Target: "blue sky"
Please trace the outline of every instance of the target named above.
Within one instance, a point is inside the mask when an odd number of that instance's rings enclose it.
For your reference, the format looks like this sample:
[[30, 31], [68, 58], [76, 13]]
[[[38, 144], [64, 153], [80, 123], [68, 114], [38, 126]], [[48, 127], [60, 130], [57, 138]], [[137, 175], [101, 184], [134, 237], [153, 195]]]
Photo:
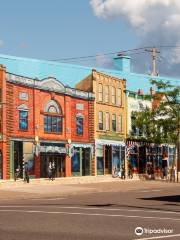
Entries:
[[0, 54], [5, 54], [28, 57], [48, 59], [64, 58], [96, 54], [134, 48], [138, 44], [138, 40], [120, 19], [105, 21], [95, 16], [88, 0], [37, 0], [28, 1], [20, 0], [13, 1], [7, 0], [5, 1], [1, 1], [1, 9], [0, 20], [1, 24], [0, 39], [3, 43], [0, 49]]
[[[74, 57], [100, 54], [110, 52], [114, 52], [146, 46], [163, 45], [180, 45], [180, 34], [177, 28], [180, 24], [180, 4], [179, 0], [174, 0], [173, 5], [170, 0], [165, 1], [159, 0], [148, 1], [144, 0], [52, 0], [17, 0], [15, 1], [9, 0], [0, 1], [1, 10], [0, 19], [1, 24], [0, 39], [0, 54], [4, 54], [48, 60]], [[160, 71], [160, 75], [166, 75], [179, 78], [180, 72], [179, 63], [180, 65], [180, 47], [174, 51], [161, 51], [161, 61], [157, 62]], [[146, 52], [132, 56], [132, 68], [134, 72], [148, 73], [151, 69], [151, 57]], [[114, 56], [109, 56], [109, 58], [102, 58], [94, 59], [72, 62], [87, 66], [112, 67], [110, 60]]]

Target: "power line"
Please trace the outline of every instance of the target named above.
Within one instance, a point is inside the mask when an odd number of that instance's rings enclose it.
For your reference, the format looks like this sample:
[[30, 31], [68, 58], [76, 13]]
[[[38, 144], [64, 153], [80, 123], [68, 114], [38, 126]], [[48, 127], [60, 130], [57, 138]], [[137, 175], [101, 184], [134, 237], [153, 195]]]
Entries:
[[136, 51], [144, 49], [143, 50], [146, 48], [151, 48], [149, 47], [141, 47], [139, 48], [131, 49], [127, 50], [112, 52], [99, 54], [86, 56], [74, 57], [69, 58], [65, 58], [50, 60], [53, 61], [66, 61], [79, 59], [94, 58], [101, 57], [109, 55], [120, 54], [124, 54], [124, 53]]
[[[84, 59], [93, 58], [101, 57], [110, 55], [121, 54], [122, 54], [134, 52], [136, 51], [138, 54], [137, 50], [138, 51], [141, 50], [149, 49], [156, 48], [151, 46], [146, 46], [148, 47], [142, 47], [138, 48], [130, 49], [119, 51], [110, 52], [106, 53], [97, 54], [93, 55], [82, 56], [76, 57], [64, 58], [54, 59], [50, 61], [68, 61]], [[172, 45], [158, 45], [160, 46], [156, 46], [157, 49], [158, 48], [180, 48], [180, 46]]]

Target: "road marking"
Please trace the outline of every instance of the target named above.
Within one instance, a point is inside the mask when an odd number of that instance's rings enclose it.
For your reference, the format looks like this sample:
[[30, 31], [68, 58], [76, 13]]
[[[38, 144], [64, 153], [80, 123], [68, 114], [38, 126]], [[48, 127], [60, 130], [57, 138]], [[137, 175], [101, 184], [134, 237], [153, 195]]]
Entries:
[[172, 235], [160, 236], [145, 238], [133, 239], [136, 240], [146, 240], [157, 239], [161, 239], [173, 237], [177, 237], [180, 236], [180, 234], [175, 234], [177, 235]]
[[139, 192], [160, 192], [162, 190], [156, 189], [154, 190], [143, 190]]
[[[153, 210], [148, 210], [148, 211], [140, 209], [131, 209], [115, 208], [106, 208], [90, 207], [86, 207], [70, 206], [47, 206], [49, 207], [53, 207], [65, 209], [72, 209], [93, 210], [110, 211], [121, 211], [132, 212], [136, 212], [153, 213], [158, 213], [171, 214], [175, 214], [180, 215], [180, 212], [169, 211]], [[0, 208], [31, 208], [37, 208], [41, 207], [42, 208], [46, 206], [35, 206], [19, 205], [3, 205], [5, 206], [0, 206]]]
[[43, 200], [41, 201], [48, 200], [49, 201], [62, 200], [67, 198], [34, 198], [30, 200], [36, 201], [36, 200], [38, 201]]
[[35, 213], [52, 214], [59, 214], [72, 215], [76, 215], [93, 216], [97, 216], [114, 217], [118, 217], [131, 218], [135, 218], [150, 219], [165, 220], [180, 221], [180, 219], [174, 218], [167, 218], [155, 217], [145, 216], [131, 215], [113, 214], [94, 213], [90, 213], [72, 212], [62, 212], [52, 211], [54, 212], [49, 211], [31, 210], [14, 210], [2, 209], [4, 210], [0, 210], [0, 212], [8, 212], [25, 213]]

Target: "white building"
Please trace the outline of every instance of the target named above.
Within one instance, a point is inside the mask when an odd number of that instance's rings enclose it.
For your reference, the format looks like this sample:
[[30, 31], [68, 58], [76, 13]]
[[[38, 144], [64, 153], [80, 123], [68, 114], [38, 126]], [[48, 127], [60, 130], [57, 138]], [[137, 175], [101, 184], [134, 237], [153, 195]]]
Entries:
[[149, 95], [147, 95], [143, 94], [142, 90], [139, 90], [138, 93], [126, 90], [126, 99], [127, 107], [126, 105], [127, 111], [127, 135], [130, 136], [140, 136], [142, 135], [142, 131], [136, 127], [133, 123], [134, 117], [133, 119], [132, 113], [136, 111], [139, 112], [143, 111], [147, 107], [151, 109], [152, 107], [152, 97]]

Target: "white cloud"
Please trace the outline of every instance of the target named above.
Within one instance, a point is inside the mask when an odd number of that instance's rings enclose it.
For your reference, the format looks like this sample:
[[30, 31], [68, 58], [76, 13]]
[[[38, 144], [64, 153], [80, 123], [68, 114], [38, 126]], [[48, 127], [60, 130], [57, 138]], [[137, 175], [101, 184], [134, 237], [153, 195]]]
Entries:
[[[180, 45], [180, 0], [90, 0], [90, 3], [93, 9], [94, 13], [97, 17], [107, 19], [118, 18], [124, 21], [134, 32], [141, 40], [141, 46], [164, 45]], [[180, 63], [180, 54], [177, 54], [177, 51], [172, 51], [168, 57], [169, 59], [169, 64], [175, 64]]]

